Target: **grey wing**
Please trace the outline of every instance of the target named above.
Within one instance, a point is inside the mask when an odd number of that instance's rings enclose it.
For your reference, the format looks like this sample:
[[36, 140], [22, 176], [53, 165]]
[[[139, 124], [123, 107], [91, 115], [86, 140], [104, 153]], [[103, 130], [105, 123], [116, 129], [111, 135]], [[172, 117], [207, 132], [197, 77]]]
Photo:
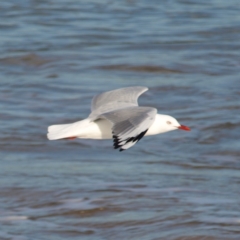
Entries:
[[139, 96], [143, 93], [149, 89], [147, 87], [135, 86], [136, 87], [131, 87], [123, 88], [111, 91], [105, 92], [94, 97], [92, 101], [91, 108], [92, 113], [88, 116], [92, 118], [96, 117], [101, 114], [115, 110], [124, 108], [129, 107], [138, 106], [138, 102], [137, 101]]
[[132, 146], [142, 138], [153, 123], [157, 112], [157, 109], [149, 107], [129, 107], [129, 108], [117, 110], [103, 114], [100, 116], [106, 119], [113, 123], [112, 131], [113, 135], [114, 145], [115, 149], [120, 148], [120, 151], [130, 148]]

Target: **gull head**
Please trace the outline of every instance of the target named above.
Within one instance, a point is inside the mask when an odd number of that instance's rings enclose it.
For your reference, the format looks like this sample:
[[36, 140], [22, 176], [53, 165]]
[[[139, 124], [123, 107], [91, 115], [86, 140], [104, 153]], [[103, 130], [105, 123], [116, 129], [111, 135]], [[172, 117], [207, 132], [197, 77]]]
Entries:
[[176, 119], [171, 116], [165, 115], [161, 115], [161, 122], [162, 126], [165, 130], [166, 132], [169, 131], [175, 130], [178, 129], [188, 131], [190, 131], [190, 128], [184, 125], [181, 125]]

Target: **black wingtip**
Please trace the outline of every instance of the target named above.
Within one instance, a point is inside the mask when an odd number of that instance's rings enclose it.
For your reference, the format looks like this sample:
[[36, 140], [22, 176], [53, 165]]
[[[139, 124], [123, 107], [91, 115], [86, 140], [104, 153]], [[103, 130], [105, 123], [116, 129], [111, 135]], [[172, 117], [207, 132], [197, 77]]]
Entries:
[[[123, 141], [123, 140], [120, 141], [117, 135], [116, 134], [115, 136], [113, 132], [113, 144], [114, 149], [116, 149], [120, 148], [119, 151], [123, 151], [127, 149], [123, 149], [122, 146], [127, 143], [132, 142], [137, 142], [145, 135], [148, 130], [147, 128], [146, 130], [142, 132], [136, 136], [134, 137], [130, 137], [127, 139]], [[125, 143], [123, 145], [122, 141], [123, 142]]]
[[121, 147], [120, 142], [118, 136], [114, 135], [113, 136], [113, 140], [114, 144], [113, 142], [114, 149], [119, 149], [117, 148]]

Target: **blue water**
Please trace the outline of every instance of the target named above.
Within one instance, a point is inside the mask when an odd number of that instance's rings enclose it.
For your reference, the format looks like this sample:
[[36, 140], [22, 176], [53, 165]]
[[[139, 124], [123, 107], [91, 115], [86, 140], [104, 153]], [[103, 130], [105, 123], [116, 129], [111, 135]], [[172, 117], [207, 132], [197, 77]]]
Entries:
[[[220, 1], [190, 1], [185, 0], [153, 1], [140, 0], [118, 1], [37, 1], [16, 1], [0, 2], [0, 183], [0, 240], [60, 240], [64, 239], [103, 240], [121, 239], [138, 240], [203, 240], [240, 239], [240, 117], [239, 113], [240, 81], [240, 4], [238, 0]], [[90, 112], [91, 98], [100, 92], [135, 85], [146, 86], [150, 89], [139, 98], [140, 105], [156, 107], [160, 113], [174, 116], [181, 123], [192, 128], [191, 132], [177, 131], [155, 136], [145, 137], [133, 147], [123, 152], [114, 151], [111, 140], [47, 141], [46, 134], [48, 125], [73, 122], [86, 118]]]

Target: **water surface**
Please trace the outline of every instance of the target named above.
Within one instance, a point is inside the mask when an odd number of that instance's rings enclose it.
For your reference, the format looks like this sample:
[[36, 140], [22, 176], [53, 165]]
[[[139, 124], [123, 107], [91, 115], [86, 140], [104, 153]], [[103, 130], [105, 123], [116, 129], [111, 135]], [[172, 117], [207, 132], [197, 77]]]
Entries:
[[[240, 143], [239, 139], [240, 125], [239, 105], [240, 87], [240, 14], [240, 5], [237, 0], [217, 1], [140, 1], [30, 1], [0, 2], [0, 92], [0, 151], [0, 240], [53, 240], [70, 239], [103, 240], [107, 239], [156, 240], [160, 239], [175, 240], [201, 240], [240, 239]], [[134, 85], [148, 86], [149, 90], [139, 100], [141, 105], [157, 107], [160, 113], [172, 115], [183, 124], [192, 128], [191, 132], [177, 131], [145, 138], [128, 151], [118, 152], [112, 148], [112, 141], [77, 140], [73, 141], [47, 141], [46, 136], [47, 125], [72, 122], [88, 117], [92, 96], [103, 91]]]

